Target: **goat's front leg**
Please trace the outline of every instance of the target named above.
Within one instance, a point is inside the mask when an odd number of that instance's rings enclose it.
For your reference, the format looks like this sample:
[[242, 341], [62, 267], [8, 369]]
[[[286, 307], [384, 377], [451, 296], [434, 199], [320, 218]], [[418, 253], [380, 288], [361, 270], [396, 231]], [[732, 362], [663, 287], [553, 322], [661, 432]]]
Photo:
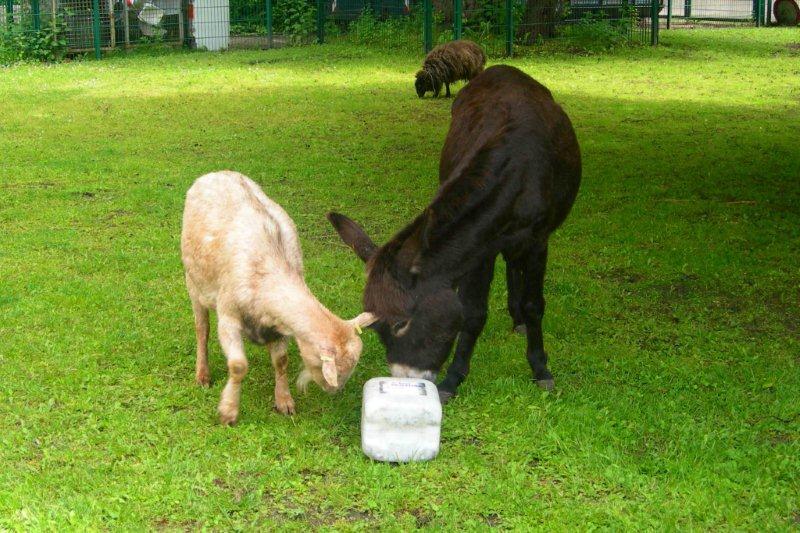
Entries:
[[239, 322], [235, 319], [220, 312], [218, 318], [218, 333], [221, 346], [227, 360], [229, 377], [225, 387], [222, 392], [218, 409], [221, 423], [228, 425], [236, 424], [238, 417], [241, 389], [241, 384], [248, 371], [248, 363], [245, 355]]
[[293, 415], [295, 412], [295, 405], [291, 395], [287, 376], [288, 358], [288, 341], [285, 337], [279, 340], [269, 344], [268, 347], [275, 372], [275, 409], [280, 413], [286, 415]]

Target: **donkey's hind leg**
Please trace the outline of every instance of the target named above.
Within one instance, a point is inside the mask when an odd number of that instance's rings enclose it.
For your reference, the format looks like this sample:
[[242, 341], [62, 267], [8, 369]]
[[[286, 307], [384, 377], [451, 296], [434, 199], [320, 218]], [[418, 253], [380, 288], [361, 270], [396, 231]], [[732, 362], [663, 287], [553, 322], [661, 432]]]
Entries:
[[547, 365], [548, 359], [543, 344], [542, 322], [545, 306], [543, 288], [547, 257], [547, 243], [542, 243], [540, 246], [531, 251], [525, 259], [522, 293], [521, 298], [522, 304], [521, 308], [527, 332], [527, 358], [537, 384], [543, 389], [550, 390], [554, 387], [553, 377]]
[[504, 255], [506, 266], [507, 298], [507, 308], [513, 322], [512, 328], [514, 332], [522, 335], [526, 335], [526, 328], [522, 308], [523, 278], [524, 274], [522, 265], [517, 261], [510, 259]]

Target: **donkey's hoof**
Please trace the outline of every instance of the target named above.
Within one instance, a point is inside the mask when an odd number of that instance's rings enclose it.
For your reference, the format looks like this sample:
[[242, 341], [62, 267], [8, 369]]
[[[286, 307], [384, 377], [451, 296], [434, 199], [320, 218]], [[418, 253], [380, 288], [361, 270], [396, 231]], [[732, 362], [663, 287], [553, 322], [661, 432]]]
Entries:
[[518, 334], [525, 336], [527, 333], [527, 329], [525, 324], [518, 324], [513, 327], [513, 331]]
[[552, 391], [554, 388], [554, 381], [551, 377], [550, 379], [545, 379], [537, 380], [536, 382], [537, 386], [544, 390], [548, 391]]
[[450, 391], [438, 390], [440, 402], [443, 405], [449, 402], [455, 395], [455, 393]]

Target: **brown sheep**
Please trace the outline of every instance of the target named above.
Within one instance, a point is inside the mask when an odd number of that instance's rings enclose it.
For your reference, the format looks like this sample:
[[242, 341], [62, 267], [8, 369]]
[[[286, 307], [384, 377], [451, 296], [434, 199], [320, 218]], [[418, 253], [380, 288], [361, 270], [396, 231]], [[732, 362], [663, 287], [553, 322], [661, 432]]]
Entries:
[[420, 99], [429, 91], [433, 92], [434, 97], [438, 97], [443, 83], [446, 89], [446, 97], [451, 97], [449, 84], [462, 80], [469, 81], [483, 71], [486, 61], [486, 55], [479, 45], [471, 41], [465, 40], [457, 40], [437, 46], [426, 56], [422, 69], [416, 73], [415, 89]]

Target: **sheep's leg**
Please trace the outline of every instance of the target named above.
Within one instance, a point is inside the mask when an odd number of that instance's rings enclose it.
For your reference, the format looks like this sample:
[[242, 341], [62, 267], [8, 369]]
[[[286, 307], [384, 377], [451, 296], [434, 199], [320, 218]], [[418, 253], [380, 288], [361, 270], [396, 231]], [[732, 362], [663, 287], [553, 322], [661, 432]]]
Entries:
[[275, 372], [275, 409], [280, 413], [287, 415], [293, 415], [295, 412], [295, 405], [291, 395], [287, 376], [288, 358], [288, 340], [285, 338], [269, 344], [268, 347]]
[[227, 360], [229, 377], [225, 387], [222, 392], [218, 409], [221, 422], [226, 425], [231, 425], [237, 422], [240, 400], [241, 384], [248, 370], [248, 363], [245, 355], [239, 322], [219, 312], [218, 319], [218, 332], [220, 343]]
[[209, 311], [194, 299], [192, 299], [197, 347], [196, 348], [196, 382], [202, 386], [207, 387], [210, 382], [210, 373], [208, 363], [208, 345], [209, 323]]
[[439, 97], [441, 90], [442, 84], [439, 80], [434, 83], [434, 97], [437, 98]]
[[449, 83], [445, 82], [446, 94], [445, 96], [449, 98], [451, 95], [450, 90]]

